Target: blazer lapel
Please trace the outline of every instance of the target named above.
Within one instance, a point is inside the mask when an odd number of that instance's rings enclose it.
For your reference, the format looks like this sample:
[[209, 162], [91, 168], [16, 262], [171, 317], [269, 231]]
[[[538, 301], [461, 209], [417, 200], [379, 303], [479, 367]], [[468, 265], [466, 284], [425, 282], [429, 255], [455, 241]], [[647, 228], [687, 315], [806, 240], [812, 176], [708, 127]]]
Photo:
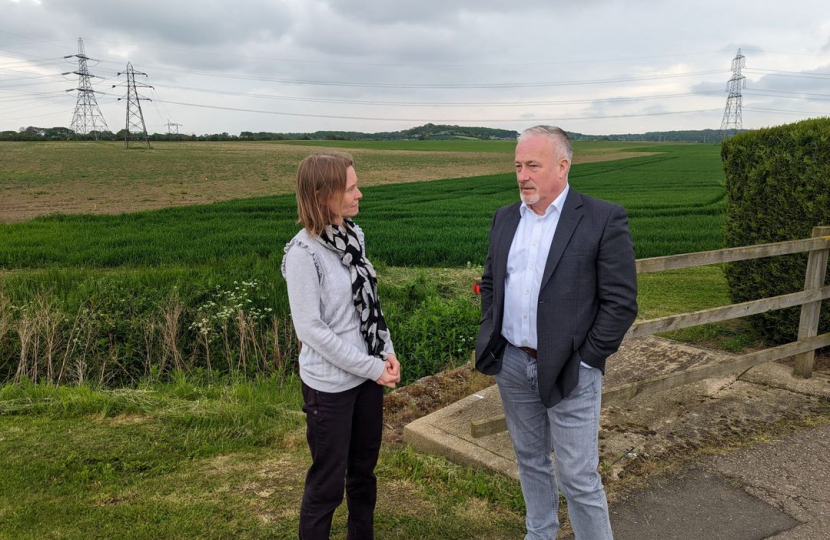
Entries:
[[574, 232], [577, 225], [583, 216], [581, 195], [572, 188], [570, 188], [552, 241], [541, 283], [543, 289], [555, 270]]
[[499, 232], [499, 238], [497, 242], [497, 253], [493, 260], [494, 268], [494, 281], [500, 285], [494, 287], [495, 291], [501, 294], [494, 299], [502, 305], [504, 296], [503, 286], [507, 271], [508, 255], [521, 217], [520, 210], [520, 202], [509, 208], [505, 215], [503, 224]]

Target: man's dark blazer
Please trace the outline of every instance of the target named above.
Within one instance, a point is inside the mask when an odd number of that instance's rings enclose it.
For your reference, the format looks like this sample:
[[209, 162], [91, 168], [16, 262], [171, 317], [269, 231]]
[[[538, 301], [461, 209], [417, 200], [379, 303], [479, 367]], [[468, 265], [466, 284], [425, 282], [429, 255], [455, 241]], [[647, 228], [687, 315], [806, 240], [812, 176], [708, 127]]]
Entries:
[[[604, 371], [606, 358], [616, 351], [637, 313], [635, 256], [626, 213], [622, 207], [578, 193], [571, 187], [565, 201], [545, 266], [538, 298], [537, 333], [538, 384], [541, 401], [549, 408], [566, 397], [577, 384], [580, 361]], [[476, 344], [476, 368], [483, 373], [493, 375], [499, 372], [506, 340], [501, 334], [503, 319], [508, 254], [520, 220], [520, 202], [497, 210], [493, 219], [489, 239], [489, 249], [481, 282], [482, 318]]]

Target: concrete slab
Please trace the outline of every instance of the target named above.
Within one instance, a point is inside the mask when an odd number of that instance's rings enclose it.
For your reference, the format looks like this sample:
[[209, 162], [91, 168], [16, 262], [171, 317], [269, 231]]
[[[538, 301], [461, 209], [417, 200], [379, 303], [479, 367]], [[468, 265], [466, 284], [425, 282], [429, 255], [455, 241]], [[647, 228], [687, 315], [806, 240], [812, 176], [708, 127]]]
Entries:
[[456, 463], [473, 466], [482, 466], [518, 480], [515, 457], [508, 434], [503, 433], [475, 440], [471, 435], [470, 425], [473, 419], [500, 414], [502, 409], [497, 387], [494, 385], [411, 423], [404, 428], [404, 440], [413, 447], [423, 452], [446, 457]]
[[826, 398], [830, 396], [830, 374], [815, 372], [809, 380], [792, 376], [792, 367], [775, 363], [768, 363], [757, 366], [741, 377], [743, 381], [803, 394]]

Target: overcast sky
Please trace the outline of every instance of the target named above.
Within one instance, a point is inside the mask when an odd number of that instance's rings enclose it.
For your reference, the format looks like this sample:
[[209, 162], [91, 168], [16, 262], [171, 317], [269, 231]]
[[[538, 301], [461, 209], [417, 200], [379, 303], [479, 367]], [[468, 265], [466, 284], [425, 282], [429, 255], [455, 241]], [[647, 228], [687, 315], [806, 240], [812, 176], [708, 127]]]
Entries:
[[136, 79], [155, 87], [138, 90], [153, 101], [141, 102], [148, 131], [165, 133], [167, 121], [181, 124], [180, 132], [196, 134], [249, 131], [302, 132], [321, 130], [392, 131], [432, 122], [521, 130], [537, 123], [557, 124], [570, 131], [603, 134], [721, 127], [732, 60], [740, 46], [744, 54], [743, 128], [757, 128], [830, 114], [830, 2], [824, 0], [767, 1], [679, 0], [580, 1], [410, 0], [146, 0], [139, 2], [92, 0], [0, 0], [0, 131], [28, 126], [70, 126], [77, 95], [78, 76], [60, 74], [78, 70], [77, 49], [77, 37], [83, 37], [100, 108], [111, 132], [125, 127], [125, 101], [117, 101], [126, 91], [122, 74], [128, 61], [149, 76]]

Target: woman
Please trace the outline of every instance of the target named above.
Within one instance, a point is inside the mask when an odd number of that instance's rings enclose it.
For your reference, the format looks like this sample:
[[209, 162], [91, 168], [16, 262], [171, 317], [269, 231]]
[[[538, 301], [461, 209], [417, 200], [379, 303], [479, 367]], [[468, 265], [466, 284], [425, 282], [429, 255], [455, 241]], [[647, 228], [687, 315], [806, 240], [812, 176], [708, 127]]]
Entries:
[[282, 268], [287, 285], [293, 323], [302, 347], [299, 360], [307, 424], [307, 438], [313, 462], [307, 474], [300, 514], [300, 539], [305, 540], [328, 539], [333, 513], [342, 501], [345, 483], [348, 509], [348, 538], [352, 540], [372, 539], [376, 489], [375, 467], [380, 447], [382, 430], [383, 386], [393, 388], [400, 379], [398, 363], [379, 303], [374, 269], [366, 258], [363, 231], [350, 219], [358, 214], [361, 195], [351, 157], [345, 154], [317, 153], [300, 162], [297, 179], [298, 222], [305, 227], [286, 245]]

